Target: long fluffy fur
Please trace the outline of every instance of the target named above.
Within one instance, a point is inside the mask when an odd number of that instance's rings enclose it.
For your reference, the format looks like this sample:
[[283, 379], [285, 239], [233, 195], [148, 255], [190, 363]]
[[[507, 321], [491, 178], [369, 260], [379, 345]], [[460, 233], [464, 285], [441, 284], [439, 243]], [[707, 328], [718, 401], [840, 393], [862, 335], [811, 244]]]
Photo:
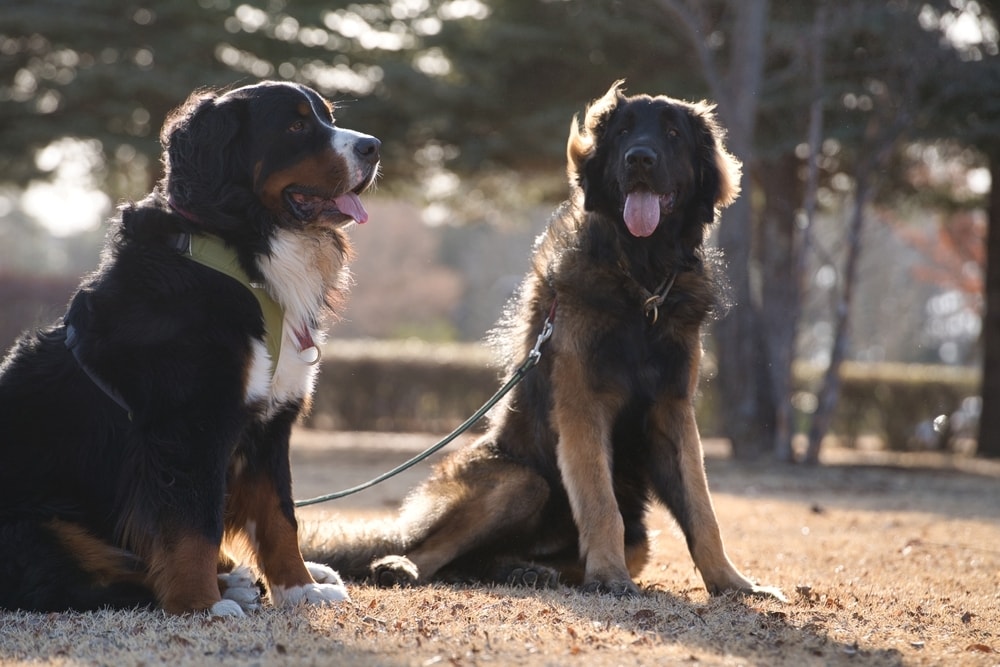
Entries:
[[350, 577], [387, 585], [443, 580], [469, 580], [543, 586], [559, 581], [616, 594], [636, 594], [634, 580], [649, 555], [644, 517], [651, 499], [668, 506], [687, 538], [693, 558], [711, 593], [732, 589], [780, 596], [780, 592], [759, 587], [738, 572], [725, 553], [708, 490], [693, 407], [701, 350], [701, 325], [717, 306], [717, 286], [702, 243], [708, 227], [738, 193], [739, 163], [722, 147], [723, 134], [707, 103], [693, 104], [661, 96], [625, 96], [619, 81], [571, 125], [566, 155], [572, 197], [559, 208], [535, 246], [531, 267], [499, 332], [510, 370], [526, 356], [554, 306], [556, 327], [537, 367], [494, 409], [489, 430], [477, 442], [447, 457], [405, 501], [397, 519], [379, 527], [345, 527], [333, 522], [309, 526], [301, 545], [307, 558], [324, 562]]
[[[331, 105], [311, 89], [293, 84], [263, 83], [220, 94], [197, 91], [167, 119], [162, 134], [165, 177], [143, 201], [124, 206], [112, 224], [99, 268], [83, 280], [64, 318], [44, 330], [23, 335], [0, 365], [0, 608], [46, 611], [155, 604], [173, 613], [203, 610], [236, 615], [256, 604], [253, 581], [241, 571], [218, 578], [235, 567], [222, 541], [246, 544], [273, 601], [334, 601], [347, 595], [335, 574], [326, 569], [309, 572], [298, 551], [288, 458], [291, 425], [310, 399], [316, 367], [299, 357], [300, 347], [322, 341], [324, 327], [344, 298], [350, 247], [343, 226], [350, 218], [336, 207], [343, 201], [361, 218], [355, 198], [376, 177], [379, 141], [334, 126]], [[240, 269], [280, 304], [285, 321], [265, 323], [258, 300], [246, 285], [185, 255], [177, 246], [183, 235], [214, 235], [235, 254]], [[268, 351], [265, 327], [282, 327], [278, 349]], [[228, 589], [235, 581], [244, 589], [234, 594]]]

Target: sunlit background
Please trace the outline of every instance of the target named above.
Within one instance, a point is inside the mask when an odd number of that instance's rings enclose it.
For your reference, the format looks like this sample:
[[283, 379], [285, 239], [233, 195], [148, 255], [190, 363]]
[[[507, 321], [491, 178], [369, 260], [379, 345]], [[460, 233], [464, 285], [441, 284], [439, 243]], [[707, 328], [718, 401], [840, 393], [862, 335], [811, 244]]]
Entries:
[[[340, 123], [381, 137], [386, 153], [378, 193], [368, 198], [372, 222], [351, 232], [358, 249], [352, 300], [333, 337], [475, 343], [487, 333], [527, 267], [532, 240], [566, 193], [564, 146], [571, 119], [616, 79], [625, 78], [629, 90], [716, 101], [732, 147], [745, 162], [744, 212], [723, 219], [722, 225], [746, 225], [750, 250], [735, 310], [752, 309], [764, 340], [765, 374], [798, 363], [821, 372], [830, 362], [938, 364], [979, 370], [987, 342], [983, 328], [988, 203], [1000, 153], [1000, 75], [994, 7], [971, 0], [928, 2], [852, 0], [843, 3], [771, 1], [756, 48], [748, 50], [740, 0], [626, 2], [619, 0], [391, 0], [363, 3], [205, 0], [126, 4], [43, 0], [0, 8], [0, 286], [4, 348], [20, 330], [57, 315], [81, 275], [96, 266], [107, 220], [119, 202], [141, 197], [160, 176], [158, 131], [166, 113], [196, 87], [231, 87], [270, 77], [312, 84], [337, 103]], [[747, 54], [756, 54], [761, 80], [753, 90], [742, 90]], [[772, 403], [815, 404], [779, 381]], [[753, 122], [741, 116], [750, 100]]]

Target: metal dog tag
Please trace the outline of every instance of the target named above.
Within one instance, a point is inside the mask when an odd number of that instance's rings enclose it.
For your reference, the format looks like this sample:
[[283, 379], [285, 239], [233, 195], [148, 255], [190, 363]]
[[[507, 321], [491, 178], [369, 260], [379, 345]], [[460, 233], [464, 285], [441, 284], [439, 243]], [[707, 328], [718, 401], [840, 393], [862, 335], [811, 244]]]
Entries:
[[314, 365], [320, 361], [321, 355], [319, 348], [315, 346], [310, 346], [299, 351], [298, 356], [305, 364]]

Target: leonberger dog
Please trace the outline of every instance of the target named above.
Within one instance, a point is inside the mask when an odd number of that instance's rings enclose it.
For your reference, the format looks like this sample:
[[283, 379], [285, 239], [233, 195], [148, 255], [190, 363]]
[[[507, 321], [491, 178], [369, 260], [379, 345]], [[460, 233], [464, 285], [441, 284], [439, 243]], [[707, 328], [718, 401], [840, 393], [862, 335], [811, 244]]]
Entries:
[[670, 510], [684, 534], [691, 554], [710, 594], [732, 591], [781, 596], [779, 590], [760, 587], [741, 573], [726, 554], [708, 488], [694, 406], [702, 353], [701, 326], [716, 305], [718, 288], [702, 243], [719, 210], [738, 197], [740, 165], [722, 146], [723, 133], [709, 104], [648, 95], [625, 96], [620, 81], [587, 108], [582, 124], [574, 117], [568, 142], [568, 173], [572, 192], [535, 244], [532, 266], [498, 331], [511, 371], [530, 353], [548, 318], [555, 327], [538, 364], [494, 411], [488, 431], [474, 443], [448, 456], [406, 500], [397, 519], [381, 526], [347, 527], [323, 522], [302, 526], [303, 557], [327, 564], [349, 579], [366, 579], [380, 586], [438, 581], [474, 581], [545, 587], [561, 582], [619, 596], [639, 593], [634, 579], [647, 563], [650, 545], [645, 520], [651, 499], [659, 500]]

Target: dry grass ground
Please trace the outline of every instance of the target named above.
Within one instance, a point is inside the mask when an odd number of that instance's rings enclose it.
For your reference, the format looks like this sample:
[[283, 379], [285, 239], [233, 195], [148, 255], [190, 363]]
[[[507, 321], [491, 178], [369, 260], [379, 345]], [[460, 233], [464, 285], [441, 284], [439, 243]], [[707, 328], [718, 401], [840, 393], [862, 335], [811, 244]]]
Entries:
[[[158, 612], [75, 614], [0, 613], [0, 663], [42, 665], [480, 665], [977, 665], [1000, 666], [1000, 464], [931, 454], [899, 456], [829, 449], [825, 467], [746, 466], [727, 459], [720, 443], [709, 443], [709, 477], [730, 555], [743, 570], [759, 580], [784, 588], [790, 604], [737, 597], [709, 598], [669, 517], [658, 509], [650, 522], [658, 533], [652, 560], [640, 577], [646, 595], [626, 600], [582, 595], [567, 589], [539, 592], [505, 588], [432, 587], [385, 591], [352, 586], [353, 602], [335, 607], [264, 611], [249, 619], [169, 618]], [[433, 438], [350, 434], [334, 435], [303, 431], [296, 433], [296, 491], [301, 498], [355, 484], [401, 460]], [[421, 468], [393, 482], [305, 514], [360, 518], [386, 515], [427, 469]]]

